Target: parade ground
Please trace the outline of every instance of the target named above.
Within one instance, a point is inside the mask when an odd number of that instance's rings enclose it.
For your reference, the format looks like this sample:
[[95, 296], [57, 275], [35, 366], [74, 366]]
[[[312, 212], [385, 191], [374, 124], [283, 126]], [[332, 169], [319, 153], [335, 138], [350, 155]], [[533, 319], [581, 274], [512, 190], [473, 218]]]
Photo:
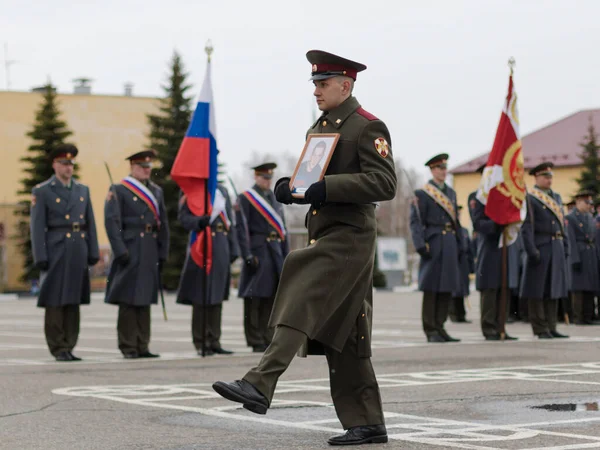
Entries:
[[[116, 347], [116, 307], [103, 304], [101, 294], [94, 294], [91, 306], [82, 307], [81, 336], [74, 352], [83, 362], [56, 362], [47, 351], [43, 333], [43, 310], [35, 307], [35, 299], [0, 300], [0, 449], [187, 449], [328, 449], [327, 438], [342, 432], [329, 396], [327, 366], [324, 357], [297, 358], [281, 379], [271, 408], [265, 416], [256, 415], [219, 397], [211, 388], [213, 381], [240, 379], [261, 357], [245, 346], [242, 323], [242, 301], [237, 299], [224, 303], [222, 347], [236, 351], [232, 356], [197, 357], [190, 340], [190, 307], [175, 305], [172, 295], [167, 297], [168, 321], [164, 322], [160, 307], [153, 307], [151, 351], [162, 354], [158, 360], [124, 360]], [[366, 448], [415, 449], [577, 449], [600, 448], [600, 327], [559, 325], [559, 331], [571, 335], [571, 339], [535, 340], [528, 323], [508, 324], [509, 333], [520, 338], [518, 342], [485, 342], [476, 319], [470, 324], [447, 323], [448, 332], [463, 341], [455, 344], [427, 344], [420, 325], [420, 293], [376, 292], [372, 360], [378, 376], [390, 440], [387, 445], [373, 445]], [[468, 319], [478, 318], [478, 295], [471, 295]]]

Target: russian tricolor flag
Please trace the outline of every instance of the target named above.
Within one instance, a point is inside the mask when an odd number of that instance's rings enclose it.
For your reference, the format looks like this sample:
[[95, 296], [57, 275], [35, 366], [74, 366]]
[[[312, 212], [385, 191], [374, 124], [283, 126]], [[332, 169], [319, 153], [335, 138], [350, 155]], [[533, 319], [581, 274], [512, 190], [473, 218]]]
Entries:
[[[188, 206], [193, 214], [199, 216], [211, 214], [217, 186], [217, 155], [215, 111], [211, 83], [211, 64], [208, 60], [205, 77], [199, 97], [197, 105], [186, 133], [172, 167], [171, 176], [186, 196]], [[192, 232], [190, 243], [190, 254], [195, 263], [204, 269], [206, 261], [206, 272], [210, 272], [212, 260], [212, 242], [210, 226], [200, 232]]]

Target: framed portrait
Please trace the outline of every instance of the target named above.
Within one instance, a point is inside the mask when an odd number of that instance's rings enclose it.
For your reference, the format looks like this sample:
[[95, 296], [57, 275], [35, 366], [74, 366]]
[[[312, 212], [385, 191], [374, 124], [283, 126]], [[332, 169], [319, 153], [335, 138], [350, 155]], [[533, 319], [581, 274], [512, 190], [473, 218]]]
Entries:
[[303, 198], [306, 191], [313, 183], [322, 180], [326, 171], [340, 136], [339, 132], [329, 134], [309, 134], [300, 157], [290, 181], [290, 189], [293, 197]]

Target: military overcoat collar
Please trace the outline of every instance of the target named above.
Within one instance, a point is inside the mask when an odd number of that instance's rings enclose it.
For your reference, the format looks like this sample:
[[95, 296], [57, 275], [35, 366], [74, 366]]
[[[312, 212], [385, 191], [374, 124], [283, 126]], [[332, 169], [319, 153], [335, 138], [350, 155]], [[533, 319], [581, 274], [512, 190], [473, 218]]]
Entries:
[[339, 129], [350, 115], [356, 111], [360, 106], [357, 99], [353, 95], [347, 99], [341, 104], [335, 108], [325, 113], [317, 122], [324, 119], [328, 121], [334, 128]]
[[59, 197], [66, 202], [66, 207], [67, 211], [70, 211], [76, 203], [80, 200], [79, 185], [73, 177], [71, 180], [71, 189], [68, 188], [54, 175], [50, 178], [49, 183], [50, 187], [55, 194]]

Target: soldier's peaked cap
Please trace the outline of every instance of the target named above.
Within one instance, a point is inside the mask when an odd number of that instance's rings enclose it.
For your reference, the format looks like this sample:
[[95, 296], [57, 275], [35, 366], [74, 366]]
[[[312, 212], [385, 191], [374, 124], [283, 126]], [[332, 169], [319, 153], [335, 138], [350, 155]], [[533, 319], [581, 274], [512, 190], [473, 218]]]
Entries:
[[425, 165], [430, 167], [434, 165], [442, 163], [448, 160], [449, 156], [448, 154], [443, 153], [441, 154], [436, 155], [426, 162]]
[[269, 179], [272, 178], [273, 174], [273, 170], [277, 167], [277, 164], [272, 162], [266, 162], [268, 163], [263, 163], [253, 167], [250, 169], [254, 170], [255, 174], [260, 175], [265, 178]]
[[71, 144], [60, 144], [49, 152], [48, 156], [53, 160], [57, 159], [66, 160], [71, 160], [75, 158], [78, 154], [78, 150], [76, 146]]
[[551, 169], [555, 166], [552, 162], [544, 162], [536, 166], [529, 171], [529, 175], [551, 175], [552, 173]]
[[134, 163], [147, 167], [151, 167], [151, 161], [157, 157], [157, 153], [154, 149], [149, 149], [139, 152], [135, 153], [124, 159], [131, 161], [129, 162]]
[[575, 198], [588, 197], [592, 197], [594, 196], [594, 192], [590, 190], [580, 190], [572, 197]]
[[311, 76], [310, 80], [316, 81], [338, 76], [347, 76], [356, 81], [357, 73], [365, 70], [367, 66], [361, 63], [344, 58], [331, 53], [319, 50], [309, 50], [306, 55], [307, 59], [312, 65]]

